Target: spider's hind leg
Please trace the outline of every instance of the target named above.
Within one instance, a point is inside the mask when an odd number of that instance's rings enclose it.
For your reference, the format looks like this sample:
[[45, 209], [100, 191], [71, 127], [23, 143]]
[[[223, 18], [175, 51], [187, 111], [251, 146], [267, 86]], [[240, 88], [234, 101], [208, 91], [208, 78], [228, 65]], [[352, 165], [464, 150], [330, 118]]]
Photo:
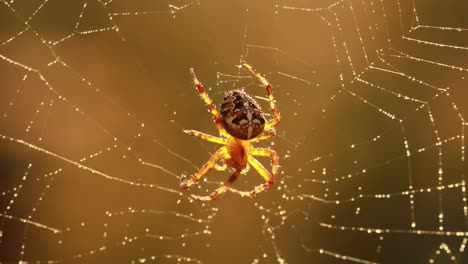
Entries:
[[190, 187], [196, 183], [207, 173], [208, 173], [211, 168], [213, 168], [217, 162], [227, 151], [226, 147], [221, 147], [221, 148], [217, 150], [209, 160], [209, 161], [205, 163], [199, 171], [188, 180], [183, 181], [181, 184], [181, 188], [186, 189]]
[[209, 201], [214, 200], [227, 190], [228, 190], [230, 185], [236, 180], [241, 173], [241, 171], [240, 170], [236, 170], [225, 183], [218, 188], [208, 196], [204, 196], [190, 195], [195, 199], [205, 201]]
[[228, 167], [226, 163], [222, 162], [222, 165], [221, 165], [218, 163], [217, 162], [214, 166], [214, 170], [215, 169], [218, 171], [225, 171], [227, 168]]
[[278, 164], [278, 155], [274, 150], [266, 149], [260, 148], [262, 149], [252, 149], [252, 155], [259, 156], [266, 156], [271, 158], [272, 170], [271, 174], [260, 162], [253, 157], [249, 157], [249, 162], [258, 172], [264, 179], [266, 183], [259, 185], [255, 189], [251, 191], [251, 197], [252, 197], [261, 192], [269, 189], [273, 185], [276, 180], [277, 176]]
[[[224, 162], [223, 161], [221, 166], [219, 163], [217, 163], [214, 165], [214, 169], [216, 169], [218, 171], [225, 171], [229, 166]], [[249, 164], [247, 164], [247, 166], [243, 169], [242, 169], [240, 173], [241, 175], [245, 175], [246, 173], [250, 171], [251, 168]]]
[[251, 167], [250, 166], [248, 163], [245, 168], [241, 170], [240, 174], [244, 175], [248, 172], [249, 172]]

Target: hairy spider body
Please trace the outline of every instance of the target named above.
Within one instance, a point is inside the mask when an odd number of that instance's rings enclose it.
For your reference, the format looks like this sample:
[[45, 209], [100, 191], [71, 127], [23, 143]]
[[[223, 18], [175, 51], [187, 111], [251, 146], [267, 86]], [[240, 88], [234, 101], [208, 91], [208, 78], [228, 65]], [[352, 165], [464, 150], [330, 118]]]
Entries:
[[265, 123], [265, 119], [262, 111], [258, 103], [243, 91], [241, 90], [235, 90], [227, 92], [220, 107], [221, 119], [223, 126], [230, 135], [239, 139], [248, 140], [257, 136], [263, 132]]
[[[234, 172], [227, 181], [208, 196], [200, 196], [192, 195], [193, 198], [205, 201], [213, 200], [226, 191], [229, 190], [242, 196], [254, 197], [256, 194], [268, 189], [275, 183], [278, 167], [278, 156], [274, 150], [263, 148], [256, 148], [252, 147], [251, 142], [255, 142], [273, 137], [275, 133], [273, 126], [277, 125], [280, 121], [280, 115], [275, 105], [272, 88], [266, 79], [258, 73], [248, 63], [243, 63], [242, 66], [255, 76], [266, 88], [271, 110], [274, 118], [267, 122], [259, 105], [255, 100], [242, 90], [234, 90], [227, 92], [220, 106], [220, 112], [218, 112], [212, 101], [195, 75], [192, 68], [191, 72], [194, 84], [201, 97], [207, 105], [210, 112], [222, 137], [217, 137], [194, 130], [184, 130], [185, 133], [195, 136], [208, 141], [222, 145], [202, 167], [198, 172], [189, 179], [182, 182], [180, 187], [187, 189], [196, 183], [213, 168], [220, 170], [225, 170], [227, 166], [233, 168]], [[264, 179], [265, 183], [255, 187], [251, 192], [234, 190], [228, 187], [242, 174], [245, 174], [250, 168], [251, 165]], [[271, 173], [253, 156], [257, 156], [270, 157], [272, 168]], [[220, 159], [224, 166], [217, 164]]]

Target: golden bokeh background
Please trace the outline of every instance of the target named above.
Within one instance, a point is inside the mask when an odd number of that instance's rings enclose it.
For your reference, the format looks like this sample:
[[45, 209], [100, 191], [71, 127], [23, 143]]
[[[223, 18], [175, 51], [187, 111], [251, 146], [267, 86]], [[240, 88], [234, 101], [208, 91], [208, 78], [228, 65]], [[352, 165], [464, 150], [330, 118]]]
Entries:
[[[344, 263], [352, 262], [403, 263], [465, 263], [467, 258], [464, 249], [467, 240], [465, 136], [468, 124], [468, 97], [466, 77], [468, 70], [468, 2], [459, 0], [265, 1], [118, 1], [0, 1], [0, 263], [20, 262], [147, 263]], [[274, 139], [257, 145], [274, 149], [280, 154], [280, 176], [274, 188], [250, 200], [227, 193], [214, 202], [205, 203], [192, 200], [189, 194], [207, 194], [229, 177], [229, 172], [213, 172], [191, 189], [182, 191], [179, 186], [182, 176], [194, 174], [219, 146], [185, 135], [182, 129], [193, 129], [217, 135], [212, 119], [193, 86], [189, 71], [192, 66], [213, 100], [219, 105], [226, 90], [243, 88], [258, 99], [265, 112], [269, 113], [264, 86], [237, 67], [242, 58], [248, 61], [272, 83], [278, 107], [283, 117]], [[249, 190], [261, 182], [261, 177], [252, 170], [235, 183], [234, 188]], [[269, 159], [260, 159], [269, 168]]]

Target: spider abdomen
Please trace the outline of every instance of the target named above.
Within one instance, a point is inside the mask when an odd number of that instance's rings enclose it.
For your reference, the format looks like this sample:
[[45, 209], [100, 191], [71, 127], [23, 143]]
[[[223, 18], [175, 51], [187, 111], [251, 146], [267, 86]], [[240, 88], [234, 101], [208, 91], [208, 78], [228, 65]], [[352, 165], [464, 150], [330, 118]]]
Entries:
[[265, 119], [262, 111], [258, 103], [251, 97], [241, 90], [234, 90], [227, 92], [220, 107], [220, 118], [224, 128], [229, 134], [238, 139], [247, 140], [254, 138], [263, 132], [265, 124]]

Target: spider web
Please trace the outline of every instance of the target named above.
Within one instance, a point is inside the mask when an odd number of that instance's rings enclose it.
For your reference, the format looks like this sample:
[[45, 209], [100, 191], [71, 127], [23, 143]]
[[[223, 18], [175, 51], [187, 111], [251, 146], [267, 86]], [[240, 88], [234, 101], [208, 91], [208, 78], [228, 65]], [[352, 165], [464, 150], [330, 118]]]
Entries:
[[[0, 6], [0, 135], [2, 176], [0, 190], [0, 262], [50, 262], [263, 263], [422, 263], [466, 263], [467, 226], [466, 159], [467, 98], [468, 6], [464, 1], [374, 0], [237, 2], [191, 0], [161, 1], [2, 1]], [[181, 129], [193, 129], [217, 135], [212, 119], [193, 87], [188, 69], [193, 66], [214, 101], [219, 105], [226, 90], [243, 88], [258, 99], [268, 114], [265, 90], [254, 78], [236, 67], [241, 59], [248, 61], [272, 83], [279, 110], [283, 118], [274, 139], [257, 145], [274, 149], [280, 154], [280, 174], [274, 188], [250, 200], [227, 192], [215, 202], [206, 203], [192, 200], [190, 194], [208, 194], [229, 177], [229, 172], [210, 172], [206, 178], [186, 192], [178, 188], [182, 177], [196, 172], [219, 146], [185, 135]], [[234, 189], [249, 190], [261, 182], [261, 177], [252, 170], [233, 185]], [[268, 169], [270, 160], [262, 159]]]

